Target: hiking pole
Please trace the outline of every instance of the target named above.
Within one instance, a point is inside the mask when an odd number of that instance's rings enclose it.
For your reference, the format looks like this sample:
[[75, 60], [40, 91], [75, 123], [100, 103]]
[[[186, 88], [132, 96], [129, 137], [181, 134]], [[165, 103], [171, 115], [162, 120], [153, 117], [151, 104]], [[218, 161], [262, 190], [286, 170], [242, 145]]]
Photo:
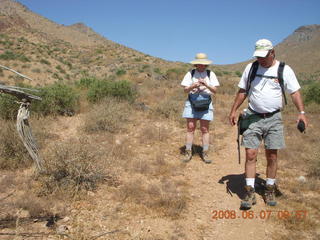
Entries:
[[240, 123], [242, 119], [242, 114], [239, 114], [239, 117], [237, 123], [237, 140], [238, 156], [238, 163], [241, 164], [241, 158], [240, 143]]

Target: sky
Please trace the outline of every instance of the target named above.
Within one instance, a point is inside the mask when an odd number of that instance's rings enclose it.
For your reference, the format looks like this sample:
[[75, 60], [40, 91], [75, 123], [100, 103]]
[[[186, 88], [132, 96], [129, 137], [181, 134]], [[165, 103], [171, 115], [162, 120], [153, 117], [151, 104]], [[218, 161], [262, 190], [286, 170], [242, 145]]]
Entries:
[[207, 54], [209, 59], [215, 64], [231, 64], [251, 59], [255, 43], [258, 39], [267, 38], [275, 45], [281, 42], [298, 28], [303, 25], [320, 24], [320, 0], [203, 0], [199, 1], [193, 0], [41, 0], [17, 0], [34, 12], [59, 24], [68, 25], [81, 22], [92, 28], [96, 32], [110, 40], [150, 55], [171, 61], [189, 62], [194, 59], [196, 53], [202, 52]]

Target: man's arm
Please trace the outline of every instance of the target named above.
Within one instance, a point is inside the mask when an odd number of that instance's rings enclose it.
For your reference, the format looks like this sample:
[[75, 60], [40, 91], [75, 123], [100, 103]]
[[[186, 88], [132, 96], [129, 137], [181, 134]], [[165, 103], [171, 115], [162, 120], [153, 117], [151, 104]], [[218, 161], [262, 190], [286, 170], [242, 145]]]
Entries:
[[307, 125], [307, 119], [304, 113], [304, 106], [302, 98], [299, 90], [291, 94], [291, 96], [292, 100], [296, 107], [299, 112], [298, 119], [297, 117], [297, 121], [298, 123], [301, 119], [305, 124], [306, 127]]
[[239, 89], [239, 90], [235, 98], [234, 103], [231, 109], [229, 116], [229, 121], [231, 125], [235, 125], [236, 123], [236, 112], [237, 110], [244, 101], [246, 98], [246, 93], [245, 89]]

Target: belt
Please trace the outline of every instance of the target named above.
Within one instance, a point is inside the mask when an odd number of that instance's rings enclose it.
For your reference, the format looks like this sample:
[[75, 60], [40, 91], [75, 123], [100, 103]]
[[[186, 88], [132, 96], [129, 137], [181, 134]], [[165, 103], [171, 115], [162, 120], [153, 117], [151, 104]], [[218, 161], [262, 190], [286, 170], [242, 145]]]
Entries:
[[264, 113], [259, 113], [253, 110], [249, 107], [248, 109], [256, 115], [257, 115], [262, 118], [266, 118], [270, 117], [279, 112], [280, 112], [280, 109], [276, 110], [272, 112]]

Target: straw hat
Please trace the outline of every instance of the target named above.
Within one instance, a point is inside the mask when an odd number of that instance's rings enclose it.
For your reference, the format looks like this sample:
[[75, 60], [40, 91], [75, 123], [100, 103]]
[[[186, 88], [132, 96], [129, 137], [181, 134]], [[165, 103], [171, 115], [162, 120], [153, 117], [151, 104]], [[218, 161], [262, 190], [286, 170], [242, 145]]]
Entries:
[[209, 65], [213, 62], [212, 61], [208, 59], [206, 54], [204, 53], [197, 53], [195, 59], [193, 61], [189, 62], [194, 65], [199, 64], [205, 65]]

